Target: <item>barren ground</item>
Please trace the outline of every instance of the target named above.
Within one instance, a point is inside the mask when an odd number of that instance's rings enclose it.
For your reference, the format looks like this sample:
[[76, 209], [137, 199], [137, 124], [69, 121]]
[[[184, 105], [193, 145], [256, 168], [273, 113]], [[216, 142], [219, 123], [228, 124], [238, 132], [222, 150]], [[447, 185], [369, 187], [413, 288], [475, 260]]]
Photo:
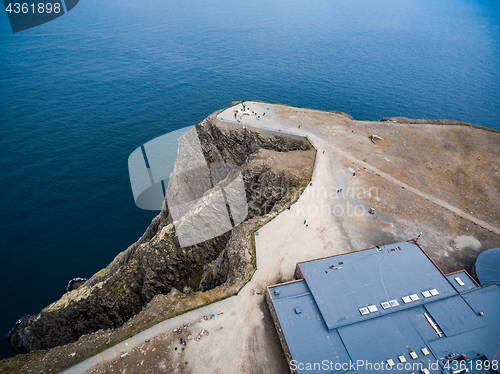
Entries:
[[[445, 273], [465, 268], [469, 272], [476, 257], [484, 249], [500, 246], [499, 235], [416, 193], [420, 191], [452, 206], [463, 215], [470, 215], [499, 229], [500, 225], [500, 134], [464, 126], [354, 121], [340, 114], [261, 103], [248, 103], [249, 107], [261, 114], [261, 118], [243, 116], [242, 125], [279, 129], [307, 135], [318, 149], [313, 180], [297, 203], [261, 229], [256, 239], [257, 255], [257, 270], [252, 279], [232, 301], [224, 304], [223, 314], [211, 319], [197, 321], [179, 335], [173, 332], [159, 333], [158, 337], [133, 350], [126, 356], [110, 362], [105, 360], [90, 373], [288, 373], [287, 364], [264, 300], [265, 287], [275, 283], [292, 280], [296, 262], [412, 239], [421, 234], [419, 242], [431, 257]], [[219, 114], [218, 118], [234, 122], [234, 106]], [[379, 170], [416, 190], [411, 190], [373, 171]], [[374, 133], [383, 139], [373, 142], [368, 137]], [[180, 338], [187, 339], [186, 347], [180, 344]], [[375, 214], [367, 213], [370, 207], [375, 207]], [[196, 340], [202, 330], [209, 331]], [[212, 310], [220, 311], [216, 303]]]

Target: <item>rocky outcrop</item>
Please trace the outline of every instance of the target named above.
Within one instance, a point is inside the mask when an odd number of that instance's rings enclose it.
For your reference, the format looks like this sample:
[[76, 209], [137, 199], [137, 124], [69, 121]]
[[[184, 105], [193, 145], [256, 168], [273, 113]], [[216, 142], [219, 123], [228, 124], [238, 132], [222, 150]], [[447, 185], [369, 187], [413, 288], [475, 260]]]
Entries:
[[[172, 289], [202, 291], [224, 284], [244, 281], [250, 274], [253, 268], [253, 255], [250, 237], [253, 229], [270, 215], [290, 203], [305, 185], [313, 167], [315, 151], [307, 140], [303, 138], [221, 123], [212, 115], [197, 125], [196, 129], [207, 165], [224, 163], [236, 165], [243, 179], [248, 206], [248, 214], [243, 223], [223, 234], [201, 243], [181, 248], [172, 216], [168, 207], [155, 217], [141, 238], [115, 258], [109, 266], [93, 276], [77, 289], [67, 292], [57, 301], [46, 307], [38, 314], [23, 319], [15, 329], [9, 339], [14, 350], [21, 353], [63, 345], [77, 340], [81, 336], [102, 329], [117, 328], [139, 312], [157, 295], [169, 293]], [[202, 199], [187, 212], [179, 224], [189, 221], [189, 215], [201, 211], [212, 202], [217, 193], [232, 176], [231, 172], [219, 178], [218, 183], [204, 194]]]

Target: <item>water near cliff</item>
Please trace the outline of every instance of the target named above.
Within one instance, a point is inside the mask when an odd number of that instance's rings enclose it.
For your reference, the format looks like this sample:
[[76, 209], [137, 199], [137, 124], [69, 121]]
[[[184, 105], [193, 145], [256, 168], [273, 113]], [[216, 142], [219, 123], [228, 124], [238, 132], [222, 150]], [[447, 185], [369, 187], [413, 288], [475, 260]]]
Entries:
[[[258, 99], [300, 106], [344, 111], [359, 119], [375, 120], [387, 116], [451, 118], [500, 129], [500, 5], [497, 0], [473, 1], [457, 0], [400, 2], [393, 0], [351, 2], [346, 0], [305, 2], [280, 0], [272, 2], [196, 1], [112, 1], [83, 0], [68, 15], [34, 29], [12, 35], [5, 12], [0, 14], [0, 145], [3, 153], [0, 159], [0, 254], [2, 302], [1, 332], [6, 334], [20, 316], [34, 312], [60, 297], [70, 277], [88, 277], [105, 266], [143, 233], [155, 213], [136, 209], [128, 180], [127, 157], [138, 146], [169, 131], [193, 124], [236, 99]], [[5, 339], [0, 339], [0, 358], [12, 354]]]

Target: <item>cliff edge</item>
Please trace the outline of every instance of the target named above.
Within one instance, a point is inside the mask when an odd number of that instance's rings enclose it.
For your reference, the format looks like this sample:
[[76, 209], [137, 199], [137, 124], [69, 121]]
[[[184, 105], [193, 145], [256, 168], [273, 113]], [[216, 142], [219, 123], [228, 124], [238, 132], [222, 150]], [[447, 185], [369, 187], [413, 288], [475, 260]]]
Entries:
[[[242, 284], [252, 273], [254, 257], [251, 240], [252, 230], [272, 213], [280, 210], [296, 198], [312, 173], [315, 150], [305, 138], [220, 123], [213, 114], [195, 126], [207, 164], [227, 163], [238, 166], [244, 181], [249, 213], [244, 222], [225, 234], [195, 245], [180, 248], [171, 212], [167, 208], [154, 218], [144, 234], [138, 241], [116, 256], [112, 263], [89, 279], [80, 287], [63, 295], [59, 300], [42, 309], [40, 313], [23, 319], [9, 338], [12, 348], [20, 353], [44, 350], [76, 341], [83, 335], [119, 327], [142, 310], [157, 295], [166, 295], [177, 289], [186, 293], [209, 290], [222, 285]], [[220, 186], [221, 182], [203, 195], [205, 206], [211, 202]], [[204, 209], [198, 204], [185, 214], [187, 218], [196, 209]], [[195, 190], [196, 179], [188, 181]], [[180, 153], [175, 163], [183, 157]]]

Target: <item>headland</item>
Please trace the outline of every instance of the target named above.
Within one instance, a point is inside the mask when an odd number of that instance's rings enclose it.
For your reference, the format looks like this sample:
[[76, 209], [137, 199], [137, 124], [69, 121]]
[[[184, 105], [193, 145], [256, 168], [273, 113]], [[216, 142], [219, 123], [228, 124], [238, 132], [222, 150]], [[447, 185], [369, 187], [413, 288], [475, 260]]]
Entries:
[[[462, 269], [470, 270], [480, 252], [500, 244], [500, 164], [500, 133], [458, 123], [388, 118], [381, 121], [357, 121], [344, 113], [305, 109], [253, 101], [235, 104], [206, 118], [197, 127], [206, 157], [212, 161], [231, 160], [242, 168], [249, 200], [254, 202], [254, 209], [245, 222], [227, 234], [186, 250], [178, 250], [168, 210], [155, 218], [142, 238], [122, 253], [106, 268], [38, 314], [24, 320], [16, 331], [18, 348], [31, 353], [3, 361], [0, 368], [23, 372], [50, 373], [105, 348], [93, 365], [91, 358], [68, 370], [91, 369], [93, 373], [107, 373], [111, 362], [102, 357], [115, 357], [113, 368], [133, 372], [153, 372], [158, 369], [174, 372], [262, 372], [285, 373], [288, 369], [262, 293], [268, 285], [292, 280], [295, 263], [303, 261], [416, 238], [444, 273]], [[147, 325], [205, 303], [204, 313], [212, 309], [215, 318], [200, 318], [195, 309], [144, 330]], [[179, 334], [171, 330], [168, 321], [175, 325], [183, 321], [188, 327]], [[148, 338], [123, 339], [140, 331], [148, 332]], [[179, 344], [179, 336], [187, 341], [187, 345]], [[209, 303], [233, 295], [220, 303]]]

